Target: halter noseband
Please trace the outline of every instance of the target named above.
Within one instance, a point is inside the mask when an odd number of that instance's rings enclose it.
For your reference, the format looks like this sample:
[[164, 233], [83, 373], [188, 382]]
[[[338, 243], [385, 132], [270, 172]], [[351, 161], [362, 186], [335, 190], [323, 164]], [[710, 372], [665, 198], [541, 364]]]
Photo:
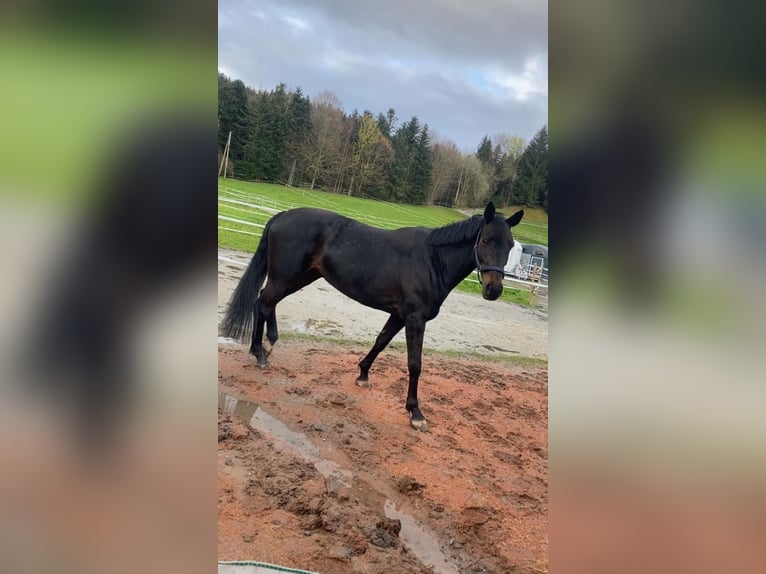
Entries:
[[494, 271], [500, 273], [502, 278], [504, 278], [506, 274], [503, 267], [486, 265], [482, 265], [479, 259], [477, 250], [479, 241], [483, 230], [484, 224], [483, 224], [479, 231], [476, 238], [473, 251], [476, 265], [477, 275], [480, 284], [483, 284], [481, 276], [482, 272], [490, 271]]

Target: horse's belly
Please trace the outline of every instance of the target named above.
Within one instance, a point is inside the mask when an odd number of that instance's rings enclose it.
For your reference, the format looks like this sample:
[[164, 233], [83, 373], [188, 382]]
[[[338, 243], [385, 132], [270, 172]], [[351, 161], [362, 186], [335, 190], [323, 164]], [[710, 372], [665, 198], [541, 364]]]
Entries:
[[328, 283], [345, 295], [366, 306], [397, 315], [400, 310], [401, 298], [401, 287], [390, 278], [383, 278], [350, 274], [340, 277], [332, 273], [325, 273], [324, 276]]

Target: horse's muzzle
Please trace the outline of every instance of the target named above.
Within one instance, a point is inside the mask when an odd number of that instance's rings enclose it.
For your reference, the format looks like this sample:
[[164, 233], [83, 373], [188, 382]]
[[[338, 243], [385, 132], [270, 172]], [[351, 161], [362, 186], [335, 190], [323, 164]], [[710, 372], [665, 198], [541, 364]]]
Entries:
[[501, 283], [485, 283], [483, 287], [482, 294], [484, 298], [488, 300], [493, 301], [499, 298], [503, 291], [503, 287]]

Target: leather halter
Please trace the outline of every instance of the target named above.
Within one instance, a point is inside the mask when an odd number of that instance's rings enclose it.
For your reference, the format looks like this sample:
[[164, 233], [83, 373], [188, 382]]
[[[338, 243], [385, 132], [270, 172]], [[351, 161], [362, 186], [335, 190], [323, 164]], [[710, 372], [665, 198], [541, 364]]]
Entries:
[[479, 241], [484, 227], [484, 223], [479, 231], [476, 238], [473, 251], [476, 265], [477, 275], [479, 283], [483, 285], [481, 274], [483, 272], [490, 271], [494, 271], [500, 273], [502, 278], [505, 278], [506, 273], [503, 267], [487, 265], [482, 265], [479, 259], [477, 250]]

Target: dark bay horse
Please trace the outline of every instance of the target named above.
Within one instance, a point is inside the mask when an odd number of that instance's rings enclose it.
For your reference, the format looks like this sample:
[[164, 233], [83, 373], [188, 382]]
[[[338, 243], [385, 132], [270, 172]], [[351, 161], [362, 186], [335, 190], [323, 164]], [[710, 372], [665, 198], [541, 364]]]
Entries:
[[[267, 357], [262, 344], [264, 325], [269, 342], [274, 345], [278, 338], [275, 306], [284, 298], [321, 277], [341, 292], [365, 305], [391, 314], [369, 352], [359, 363], [360, 372], [357, 383], [368, 387], [368, 372], [375, 359], [401, 329], [405, 328], [408, 356], [409, 388], [405, 406], [410, 415], [410, 423], [416, 430], [427, 430], [427, 425], [418, 405], [417, 393], [425, 323], [436, 317], [442, 304], [451, 290], [476, 268], [482, 285], [482, 296], [488, 300], [496, 300], [502, 292], [503, 269], [513, 244], [510, 228], [518, 224], [524, 215], [522, 210], [507, 219], [496, 213], [494, 205], [489, 202], [483, 214], [436, 229], [413, 227], [390, 230], [378, 229], [329, 211], [311, 208], [299, 208], [276, 214], [266, 225], [256, 252], [233, 294], [221, 330], [225, 336], [240, 339], [252, 330], [251, 352], [262, 367]], [[267, 276], [266, 286], [260, 290]]]

